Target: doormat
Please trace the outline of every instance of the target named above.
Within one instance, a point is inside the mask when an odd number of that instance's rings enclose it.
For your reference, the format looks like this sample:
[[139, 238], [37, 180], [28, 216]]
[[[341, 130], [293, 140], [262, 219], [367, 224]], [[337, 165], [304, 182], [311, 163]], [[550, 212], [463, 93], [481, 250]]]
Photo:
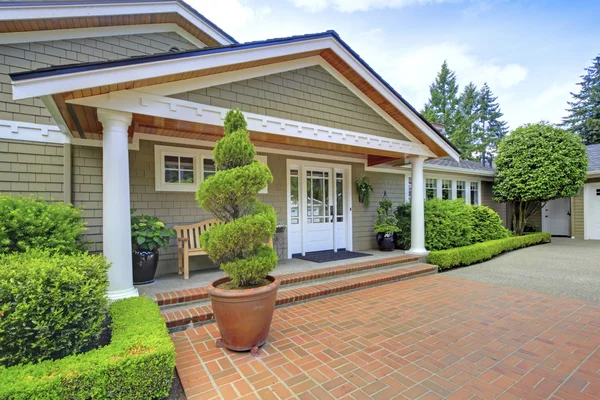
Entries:
[[335, 252], [332, 250], [326, 250], [328, 251], [309, 252], [305, 255], [297, 254], [292, 255], [292, 258], [295, 258], [317, 263], [323, 263], [327, 262], [338, 261], [355, 258], [370, 256], [372, 256], [372, 254], [356, 252], [351, 251], [339, 250]]

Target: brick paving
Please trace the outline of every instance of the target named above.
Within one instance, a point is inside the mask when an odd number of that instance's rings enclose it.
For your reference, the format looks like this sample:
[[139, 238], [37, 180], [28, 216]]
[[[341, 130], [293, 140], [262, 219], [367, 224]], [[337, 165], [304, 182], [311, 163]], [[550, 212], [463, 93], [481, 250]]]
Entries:
[[267, 344], [262, 348], [260, 357], [215, 348], [215, 340], [218, 336], [216, 325], [212, 324], [172, 334], [177, 352], [177, 368], [188, 399], [284, 399], [289, 398], [312, 399], [346, 398], [351, 399], [519, 399], [600, 399], [600, 305], [439, 275], [424, 277], [362, 290], [277, 309]]

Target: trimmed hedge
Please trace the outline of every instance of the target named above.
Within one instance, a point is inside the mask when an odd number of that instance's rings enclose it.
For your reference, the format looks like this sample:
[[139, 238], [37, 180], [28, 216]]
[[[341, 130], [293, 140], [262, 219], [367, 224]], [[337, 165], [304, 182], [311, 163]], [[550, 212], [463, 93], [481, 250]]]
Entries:
[[23, 365], [6, 368], [0, 366], [0, 398], [15, 400], [44, 399], [120, 399], [128, 400], [165, 398], [169, 393], [175, 366], [175, 352], [166, 327], [155, 302], [145, 297], [137, 297], [114, 302], [110, 306], [110, 313], [112, 321], [112, 339], [109, 345], [84, 353], [67, 357], [53, 361], [49, 360], [36, 364]]
[[105, 295], [108, 284], [107, 271], [108, 265], [104, 257], [97, 255], [82, 254], [67, 255], [38, 249], [25, 252], [0, 256], [0, 365], [9, 366], [60, 358], [85, 351], [95, 345], [103, 329], [102, 325], [106, 318], [108, 302]]
[[428, 256], [428, 263], [438, 266], [439, 270], [449, 269], [454, 267], [465, 266], [488, 260], [502, 253], [542, 243], [548, 243], [551, 239], [550, 233], [545, 232], [543, 233], [535, 233], [522, 236], [516, 236], [479, 243], [472, 245], [451, 249], [430, 252]]
[[[474, 206], [466, 204], [463, 199], [450, 200], [432, 199], [425, 202], [425, 247], [433, 251], [449, 249], [469, 245], [480, 242], [509, 237], [511, 233], [502, 225], [502, 221], [497, 213], [488, 207], [482, 206]], [[411, 244], [411, 207], [410, 203], [398, 205], [396, 212], [399, 231], [397, 235], [397, 244], [404, 249], [409, 249]]]
[[83, 240], [83, 233], [86, 229], [80, 210], [75, 208], [70, 204], [59, 202], [47, 202], [42, 198], [20, 197], [13, 197], [5, 195], [0, 195], [0, 239], [0, 254], [4, 253], [21, 252], [34, 248], [50, 249], [68, 254], [79, 252], [86, 249]]

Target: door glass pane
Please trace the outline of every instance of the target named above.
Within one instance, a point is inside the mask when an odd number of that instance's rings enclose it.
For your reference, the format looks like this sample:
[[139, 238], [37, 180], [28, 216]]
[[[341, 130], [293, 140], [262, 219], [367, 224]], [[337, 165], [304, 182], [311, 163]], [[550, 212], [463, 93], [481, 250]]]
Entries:
[[290, 202], [291, 220], [291, 224], [299, 224], [299, 194], [298, 181], [299, 183], [298, 174], [298, 170], [290, 170]]
[[337, 210], [336, 211], [338, 218], [338, 222], [341, 222], [340, 217], [344, 215], [344, 201], [343, 196], [344, 192], [343, 181], [343, 176], [341, 173], [337, 173], [339, 174], [336, 174], [336, 202], [337, 202], [336, 206]]

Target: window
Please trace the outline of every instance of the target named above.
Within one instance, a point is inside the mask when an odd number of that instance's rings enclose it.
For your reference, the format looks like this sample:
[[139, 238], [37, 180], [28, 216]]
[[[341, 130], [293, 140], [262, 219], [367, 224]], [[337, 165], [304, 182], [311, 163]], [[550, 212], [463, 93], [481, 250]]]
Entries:
[[[155, 145], [155, 191], [180, 192], [195, 192], [200, 182], [216, 174], [216, 166], [212, 156], [212, 150], [180, 147], [171, 147], [159, 145]], [[256, 156], [257, 160], [267, 164], [267, 156]], [[267, 187], [258, 193], [267, 193]]]
[[448, 180], [444, 179], [443, 181], [442, 179], [442, 199], [447, 200], [451, 200], [452, 198], [452, 180]]
[[479, 203], [479, 186], [477, 182], [470, 182], [470, 203], [473, 205], [478, 205]]
[[600, 196], [600, 189], [596, 189], [596, 196]]
[[437, 197], [437, 179], [433, 178], [427, 178], [426, 181], [426, 199], [429, 200]]
[[456, 191], [456, 195], [457, 199], [466, 199], [466, 182], [464, 181], [456, 181], [456, 186], [457, 190]]
[[290, 210], [291, 224], [299, 224], [299, 185], [298, 187], [299, 179], [298, 169], [291, 169], [290, 172]]
[[407, 182], [407, 189], [406, 187], [407, 192], [406, 196], [407, 200], [407, 202], [411, 202], [412, 194], [412, 178], [410, 177], [408, 177]]

